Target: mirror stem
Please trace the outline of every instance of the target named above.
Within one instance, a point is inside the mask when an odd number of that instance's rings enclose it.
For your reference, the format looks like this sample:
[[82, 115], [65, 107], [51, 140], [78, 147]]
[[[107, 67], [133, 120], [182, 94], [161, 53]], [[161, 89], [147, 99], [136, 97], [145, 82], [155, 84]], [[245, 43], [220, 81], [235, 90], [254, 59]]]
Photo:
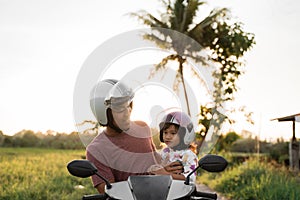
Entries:
[[104, 181], [106, 184], [107, 189], [111, 189], [112, 187], [112, 186], [108, 180], [102, 176], [97, 172], [94, 173], [103, 180], [104, 180]]
[[190, 185], [190, 176], [194, 173], [196, 173], [194, 172], [198, 170], [200, 166], [199, 166], [197, 167], [196, 167], [193, 171], [189, 173], [185, 180], [184, 184], [189, 185]]

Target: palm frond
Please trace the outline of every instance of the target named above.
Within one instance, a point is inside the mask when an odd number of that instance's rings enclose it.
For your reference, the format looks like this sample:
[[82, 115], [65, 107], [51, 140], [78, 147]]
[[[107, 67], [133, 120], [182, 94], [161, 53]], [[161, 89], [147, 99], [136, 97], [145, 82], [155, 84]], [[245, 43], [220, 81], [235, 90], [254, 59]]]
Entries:
[[178, 55], [176, 54], [173, 54], [169, 55], [161, 60], [161, 62], [156, 65], [155, 66], [155, 70], [158, 71], [158, 70], [166, 68], [166, 64], [170, 61], [172, 61], [176, 60]]
[[173, 90], [177, 92], [178, 94], [179, 90], [179, 86], [182, 82], [181, 75], [179, 72], [179, 68], [178, 70], [178, 74], [177, 72], [176, 75], [173, 85]]
[[149, 18], [150, 19], [155, 22], [153, 27], [170, 28], [168, 25], [168, 24], [165, 23], [157, 19], [157, 18], [150, 14], [147, 15]]
[[81, 126], [88, 125], [88, 124], [92, 126], [93, 127], [86, 128], [83, 132], [83, 134], [92, 134], [90, 133], [96, 134], [98, 131], [100, 127], [100, 125], [97, 121], [89, 120], [85, 120], [82, 122], [75, 125], [77, 126]]
[[183, 18], [184, 8], [183, 1], [185, 0], [176, 0], [175, 4], [174, 2], [174, 7], [171, 7], [172, 13], [172, 15], [170, 19], [171, 23], [171, 29], [179, 31], [180, 29], [180, 23], [181, 25]]
[[177, 55], [175, 54], [170, 54], [172, 55], [168, 55], [168, 56], [163, 58], [160, 62], [161, 63], [159, 63], [155, 65], [153, 70], [150, 72], [149, 79], [153, 77], [154, 77], [155, 73], [160, 70], [166, 69], [166, 65], [167, 65], [169, 61], [173, 61], [177, 59]]
[[165, 28], [169, 28], [168, 24], [161, 21], [151, 14], [145, 11], [142, 10], [136, 13], [130, 13], [131, 18], [132, 17], [136, 17], [136, 18], [141, 21], [146, 25], [152, 27], [158, 27]]
[[203, 40], [204, 29], [208, 26], [212, 26], [219, 18], [224, 18], [228, 14], [229, 10], [226, 8], [223, 8], [219, 9], [215, 9], [210, 12], [209, 16], [208, 16], [203, 20], [195, 25], [188, 33], [189, 36], [193, 38], [198, 42], [201, 44], [202, 44]]
[[169, 8], [171, 15], [170, 19], [171, 29], [176, 30], [183, 33], [188, 31], [189, 27], [192, 25], [194, 17], [195, 17], [198, 9], [200, 5], [205, 4], [205, 2], [196, 0], [176, 0], [173, 7], [172, 8], [169, 4], [168, 10]]
[[205, 3], [206, 2], [198, 2], [198, 0], [189, 0], [187, 5], [185, 9], [183, 23], [182, 21], [181, 27], [181, 31], [183, 32], [187, 32], [190, 26], [192, 25], [194, 17], [195, 17], [198, 10], [199, 6]]
[[187, 54], [183, 54], [184, 57], [187, 57], [193, 59], [196, 63], [200, 63], [204, 66], [209, 66], [209, 59], [208, 55], [204, 56], [199, 54], [195, 52], [194, 52]]
[[[157, 35], [153, 33], [145, 34], [143, 35], [143, 39], [148, 40], [153, 42], [160, 48], [164, 49], [168, 49], [172, 48], [171, 44], [167, 41], [167, 36], [163, 34], [165, 33], [159, 32], [159, 35]], [[158, 37], [160, 36], [164, 38], [162, 38]]]

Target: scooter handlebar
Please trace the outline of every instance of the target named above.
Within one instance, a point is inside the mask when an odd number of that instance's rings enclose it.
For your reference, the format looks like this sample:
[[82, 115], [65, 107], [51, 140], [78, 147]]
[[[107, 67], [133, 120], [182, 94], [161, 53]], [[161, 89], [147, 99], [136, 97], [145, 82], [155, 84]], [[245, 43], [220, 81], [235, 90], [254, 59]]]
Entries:
[[[196, 193], [192, 195], [195, 197], [203, 197], [198, 199], [202, 199], [204, 198], [210, 200], [217, 200], [217, 194], [215, 193], [210, 193], [202, 192], [196, 191], [198, 192], [194, 192]], [[193, 199], [197, 199], [199, 198], [195, 198]]]
[[94, 194], [90, 195], [84, 195], [82, 198], [82, 200], [106, 200], [107, 199], [107, 195], [105, 194]]

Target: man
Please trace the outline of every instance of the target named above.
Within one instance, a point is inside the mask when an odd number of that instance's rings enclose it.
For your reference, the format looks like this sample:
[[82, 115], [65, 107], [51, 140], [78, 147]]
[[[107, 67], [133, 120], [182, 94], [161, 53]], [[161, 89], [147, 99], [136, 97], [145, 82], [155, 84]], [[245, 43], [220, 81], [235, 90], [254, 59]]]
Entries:
[[[106, 128], [87, 146], [87, 159], [91, 161], [97, 167], [100, 174], [111, 182], [115, 182], [127, 180], [130, 175], [136, 175], [147, 174], [149, 167], [158, 164], [161, 159], [157, 153], [151, 137], [151, 132], [149, 127], [144, 121], [131, 121], [130, 118], [132, 107], [132, 102], [134, 95], [133, 91], [124, 84], [123, 83], [113, 79], [106, 79], [96, 84], [91, 93], [90, 100], [91, 109], [99, 124]], [[175, 162], [156, 171], [155, 174], [169, 174], [171, 175], [181, 173], [183, 168], [179, 162]], [[92, 176], [93, 185], [95, 186], [100, 193], [104, 193], [105, 182], [97, 176]]]

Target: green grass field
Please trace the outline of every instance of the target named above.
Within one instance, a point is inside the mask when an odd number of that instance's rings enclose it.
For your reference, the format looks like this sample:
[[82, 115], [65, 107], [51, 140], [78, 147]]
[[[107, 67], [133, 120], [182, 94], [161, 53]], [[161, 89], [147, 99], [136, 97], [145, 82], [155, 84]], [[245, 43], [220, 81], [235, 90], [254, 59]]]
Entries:
[[93, 194], [98, 192], [93, 187], [90, 178], [83, 179], [71, 176], [66, 168], [68, 162], [75, 159], [81, 159], [85, 154], [85, 150], [65, 150], [45, 149], [23, 148], [0, 148], [0, 200], [7, 200], [11, 199], [16, 200], [23, 200], [56, 199], [54, 200], [63, 199], [69, 200], [72, 199], [81, 199], [84, 194]]
[[241, 164], [230, 167], [221, 173], [203, 173], [203, 175], [197, 178], [199, 181], [213, 188], [217, 191], [223, 193], [227, 197], [228, 197], [232, 200], [267, 200], [271, 199], [286, 200], [296, 200], [300, 199], [300, 184], [299, 175], [291, 174], [286, 168], [282, 167], [276, 167], [268, 162], [262, 161], [252, 158]]
[[[0, 148], [0, 200], [54, 200], [80, 200], [84, 194], [94, 194], [98, 192], [94, 189], [89, 178], [84, 179], [75, 177], [69, 174], [66, 168], [68, 162], [75, 159], [82, 159], [85, 154], [85, 150], [65, 150], [49, 149], [27, 148]], [[285, 169], [275, 168], [268, 163], [258, 162], [254, 159], [250, 159], [245, 163], [230, 167], [225, 171], [221, 173], [205, 173], [198, 177], [199, 181], [208, 185], [232, 199], [289, 199], [294, 200], [299, 199], [300, 194], [299, 183], [299, 176], [291, 176]]]

